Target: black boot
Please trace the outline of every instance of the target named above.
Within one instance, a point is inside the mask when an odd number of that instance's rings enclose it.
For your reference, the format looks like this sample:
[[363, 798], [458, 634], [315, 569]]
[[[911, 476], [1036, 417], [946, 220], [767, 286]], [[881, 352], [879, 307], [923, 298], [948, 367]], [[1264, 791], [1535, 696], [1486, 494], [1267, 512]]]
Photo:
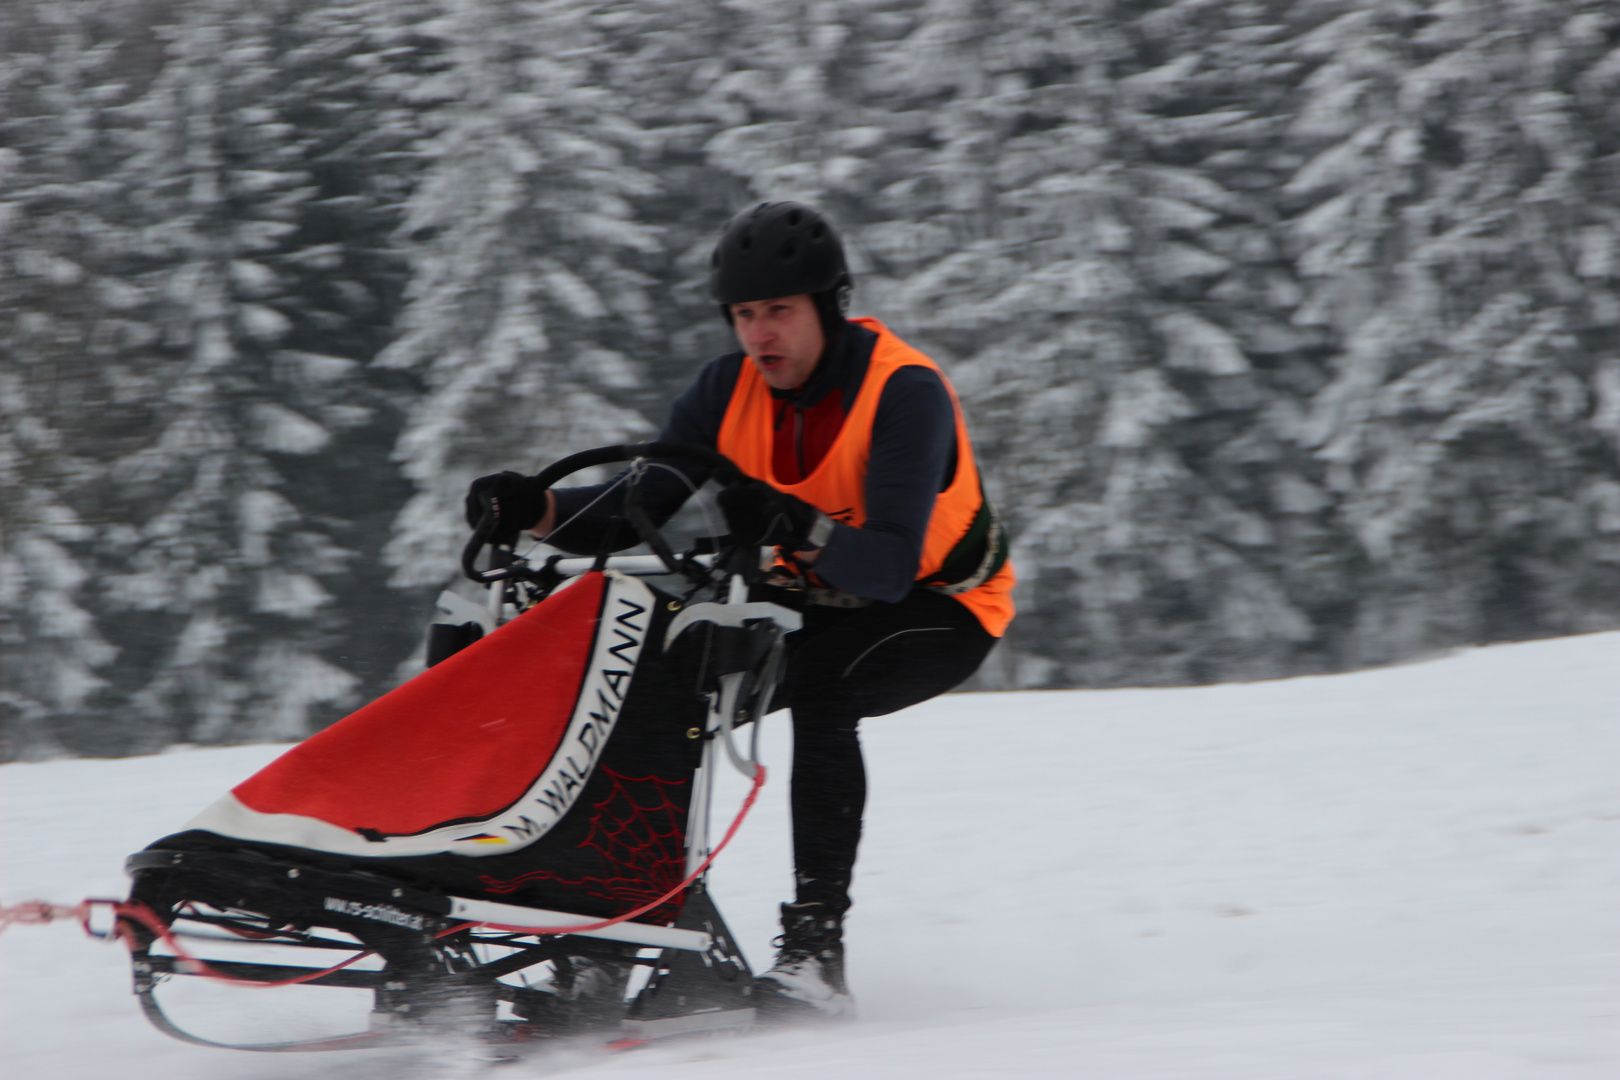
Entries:
[[780, 947], [774, 966], [755, 980], [755, 999], [762, 1021], [779, 1022], [800, 1019], [854, 1018], [854, 1002], [845, 982], [841, 911], [820, 902], [800, 902], [781, 905], [782, 935], [778, 940]]

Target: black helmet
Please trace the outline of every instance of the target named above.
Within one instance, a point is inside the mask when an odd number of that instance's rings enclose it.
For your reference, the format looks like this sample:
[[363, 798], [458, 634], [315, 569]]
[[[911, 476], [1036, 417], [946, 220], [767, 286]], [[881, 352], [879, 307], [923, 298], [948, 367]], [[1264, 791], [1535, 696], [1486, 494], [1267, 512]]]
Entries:
[[847, 304], [850, 281], [842, 245], [835, 230], [818, 211], [797, 202], [762, 203], [737, 215], [726, 225], [711, 257], [709, 281], [711, 294], [730, 318], [727, 305], [807, 293], [814, 295], [825, 294], [841, 316]]

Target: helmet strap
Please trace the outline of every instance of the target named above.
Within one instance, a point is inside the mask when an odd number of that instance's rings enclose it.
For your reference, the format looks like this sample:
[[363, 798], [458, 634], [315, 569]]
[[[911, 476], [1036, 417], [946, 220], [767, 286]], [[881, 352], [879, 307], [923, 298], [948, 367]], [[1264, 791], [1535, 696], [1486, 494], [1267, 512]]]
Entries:
[[811, 295], [823, 329], [827, 350], [831, 348], [846, 324], [846, 318], [852, 287], [846, 275], [831, 288]]

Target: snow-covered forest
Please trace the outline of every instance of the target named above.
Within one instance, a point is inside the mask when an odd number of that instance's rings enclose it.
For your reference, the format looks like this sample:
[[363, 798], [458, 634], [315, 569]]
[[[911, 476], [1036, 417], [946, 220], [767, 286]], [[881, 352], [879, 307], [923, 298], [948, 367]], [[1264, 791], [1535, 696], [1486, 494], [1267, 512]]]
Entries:
[[841, 223], [857, 271], [856, 313], [877, 315], [944, 363], [960, 388], [993, 494], [1014, 532], [1022, 615], [978, 683], [987, 688], [1189, 684], [1358, 668], [1461, 645], [1620, 628], [1620, 10], [1609, 0], [149, 0], [7, 0], [0, 21], [0, 758], [149, 752], [167, 745], [296, 739], [385, 688], [413, 661], [434, 590], [452, 574], [467, 480], [655, 430], [668, 400], [728, 339], [701, 286], [710, 239], [729, 214], [757, 198], [801, 198]]

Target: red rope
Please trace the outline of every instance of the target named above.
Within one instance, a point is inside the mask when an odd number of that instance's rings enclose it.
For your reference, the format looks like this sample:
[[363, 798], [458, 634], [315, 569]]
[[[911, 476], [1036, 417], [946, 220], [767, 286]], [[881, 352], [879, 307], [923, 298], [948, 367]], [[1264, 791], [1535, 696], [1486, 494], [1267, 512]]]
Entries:
[[[363, 951], [332, 967], [290, 979], [271, 982], [237, 978], [215, 970], [206, 962], [193, 956], [186, 950], [168, 925], [147, 904], [109, 899], [87, 899], [74, 906], [57, 905], [39, 901], [29, 901], [10, 907], [0, 906], [0, 932], [13, 924], [40, 925], [62, 920], [78, 921], [89, 936], [124, 940], [133, 948], [133, 936], [119, 921], [138, 922], [173, 949], [178, 959], [194, 973], [221, 981], [252, 987], [277, 987], [307, 982], [342, 969], [371, 954], [373, 950]], [[106, 933], [96, 932], [89, 923], [96, 907], [109, 907], [115, 918], [114, 929]]]
[[30, 925], [42, 925], [61, 920], [80, 921], [90, 933], [88, 922], [92, 907], [101, 904], [117, 904], [117, 901], [86, 900], [77, 905], [69, 906], [52, 904], [41, 901], [28, 901], [9, 907], [0, 906], [0, 932], [13, 924]]
[[[60, 920], [78, 921], [90, 936], [121, 938], [133, 949], [135, 940], [129, 930], [118, 923], [109, 934], [100, 934], [89, 925], [94, 907], [104, 906], [111, 908], [117, 920], [140, 923], [168, 945], [190, 973], [228, 983], [259, 988], [271, 988], [305, 983], [343, 969], [374, 953], [374, 949], [363, 951], [331, 967], [289, 979], [267, 982], [239, 978], [221, 973], [188, 952], [168, 925], [146, 904], [107, 899], [87, 899], [72, 907], [31, 900], [10, 907], [0, 906], [0, 933], [13, 924], [41, 925]], [[684, 880], [661, 896], [621, 916], [589, 924], [557, 927], [524, 927], [476, 921], [458, 924], [436, 935], [442, 937], [475, 927], [535, 934], [566, 934], [600, 930], [628, 921], [667, 902], [694, 883], [728, 845], [751, 810], [766, 779], [765, 766], [757, 766], [752, 787], [724, 837], [703, 862]]]

